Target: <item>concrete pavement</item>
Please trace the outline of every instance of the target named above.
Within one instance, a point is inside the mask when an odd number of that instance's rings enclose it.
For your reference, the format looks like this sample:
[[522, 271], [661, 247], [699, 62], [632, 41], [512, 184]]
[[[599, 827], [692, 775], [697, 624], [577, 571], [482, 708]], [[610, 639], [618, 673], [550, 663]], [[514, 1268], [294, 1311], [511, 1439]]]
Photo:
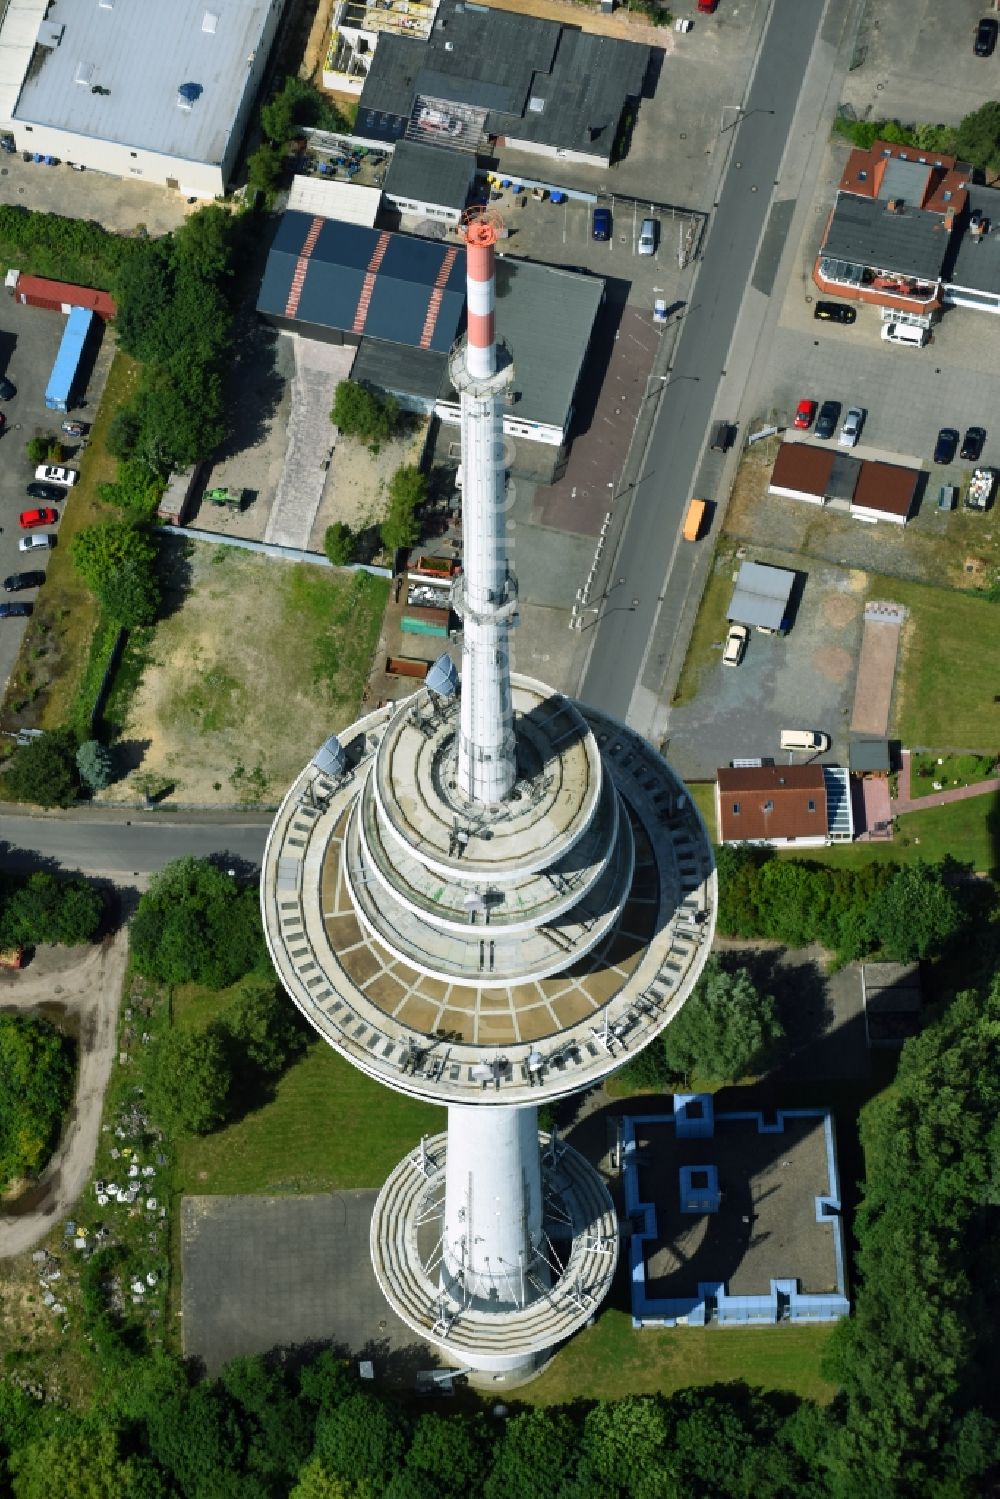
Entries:
[[186, 856], [224, 858], [246, 868], [258, 868], [271, 819], [269, 811], [230, 815], [219, 811], [194, 814], [115, 812], [99, 809], [49, 815], [28, 814], [8, 808], [0, 808], [0, 839], [4, 867], [12, 871], [48, 868], [132, 881], [155, 872], [171, 861]]

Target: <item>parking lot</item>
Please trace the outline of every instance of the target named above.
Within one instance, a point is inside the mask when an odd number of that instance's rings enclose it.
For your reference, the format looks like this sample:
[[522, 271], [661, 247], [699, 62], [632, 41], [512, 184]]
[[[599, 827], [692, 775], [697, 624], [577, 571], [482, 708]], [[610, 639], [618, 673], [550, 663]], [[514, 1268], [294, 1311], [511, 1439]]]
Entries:
[[[743, 662], [736, 667], [723, 666], [721, 657], [727, 622], [718, 619], [718, 660], [703, 673], [695, 701], [671, 709], [669, 759], [682, 776], [696, 780], [713, 779], [716, 770], [739, 758], [762, 757], [781, 763], [807, 764], [806, 755], [781, 753], [778, 738], [781, 728], [817, 729], [832, 736], [830, 754], [818, 758], [841, 764], [846, 762], [847, 738], [863, 624], [865, 574], [822, 564], [806, 564], [798, 573], [792, 627], [787, 637], [752, 633]], [[716, 574], [728, 578], [739, 566], [731, 548], [722, 548], [714, 562]], [[754, 560], [794, 566], [789, 556], [754, 550]]]
[[[1, 407], [7, 419], [1, 438], [3, 461], [0, 465], [0, 578], [21, 570], [45, 569], [49, 554], [41, 550], [29, 555], [19, 552], [18, 543], [23, 534], [18, 525], [18, 513], [42, 502], [28, 498], [25, 486], [34, 479], [33, 468], [25, 453], [25, 442], [38, 433], [58, 434], [63, 415], [45, 410], [44, 394], [66, 322], [62, 313], [23, 306], [7, 295], [0, 298], [0, 373], [12, 381], [18, 393]], [[93, 420], [111, 361], [111, 340], [104, 339], [98, 352], [83, 404], [70, 414], [85, 423]], [[0, 681], [8, 680], [27, 621], [15, 619], [0, 620]], [[81, 443], [64, 435], [68, 466], [78, 467]], [[35, 590], [3, 596], [32, 601]], [[58, 533], [58, 526], [41, 528]], [[55, 506], [61, 516], [64, 504]]]

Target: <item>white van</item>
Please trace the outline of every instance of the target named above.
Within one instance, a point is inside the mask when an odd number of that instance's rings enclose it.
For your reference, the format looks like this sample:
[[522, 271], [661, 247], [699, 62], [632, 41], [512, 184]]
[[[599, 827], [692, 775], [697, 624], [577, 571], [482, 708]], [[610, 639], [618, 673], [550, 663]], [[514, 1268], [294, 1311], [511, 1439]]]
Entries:
[[819, 731], [785, 729], [780, 731], [780, 746], [782, 750], [818, 753], [826, 753], [830, 747], [830, 740], [829, 736]]
[[650, 256], [655, 253], [657, 240], [657, 221], [653, 218], [646, 218], [641, 223], [637, 249], [640, 256]]
[[881, 332], [881, 337], [883, 341], [914, 347], [923, 347], [928, 343], [930, 336], [928, 329], [913, 324], [892, 322], [887, 322], [882, 325]]

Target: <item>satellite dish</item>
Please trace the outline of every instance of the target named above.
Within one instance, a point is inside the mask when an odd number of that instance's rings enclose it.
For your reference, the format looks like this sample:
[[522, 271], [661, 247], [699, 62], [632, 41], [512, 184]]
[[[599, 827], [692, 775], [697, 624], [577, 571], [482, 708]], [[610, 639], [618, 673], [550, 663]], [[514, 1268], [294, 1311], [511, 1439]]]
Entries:
[[491, 1081], [494, 1075], [493, 1068], [488, 1064], [480, 1063], [471, 1067], [470, 1072], [470, 1078], [475, 1081]]
[[347, 768], [347, 754], [340, 740], [336, 735], [331, 735], [316, 752], [313, 757], [312, 763], [317, 769], [334, 778], [338, 777], [344, 774]]
[[457, 667], [448, 654], [442, 654], [430, 667], [425, 682], [427, 689], [439, 696], [446, 698], [455, 696], [458, 691], [460, 679]]

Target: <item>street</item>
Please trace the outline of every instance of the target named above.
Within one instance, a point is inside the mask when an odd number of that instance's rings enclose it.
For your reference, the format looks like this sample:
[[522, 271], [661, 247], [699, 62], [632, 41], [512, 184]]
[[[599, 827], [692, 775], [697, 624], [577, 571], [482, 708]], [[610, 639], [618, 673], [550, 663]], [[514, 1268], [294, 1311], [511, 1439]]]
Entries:
[[671, 369], [660, 391], [649, 394], [659, 405], [641, 473], [630, 498], [631, 509], [622, 539], [606, 606], [594, 630], [594, 642], [579, 694], [582, 699], [648, 733], [648, 714], [632, 715], [653, 633], [669, 639], [678, 625], [694, 560], [683, 559], [669, 587], [684, 512], [694, 490], [699, 461], [712, 418], [733, 416], [715, 408], [742, 302], [751, 287], [759, 243], [824, 6], [824, 0], [775, 0], [746, 103], [720, 130], [731, 136], [727, 169]]
[[20, 871], [41, 868], [106, 876], [117, 881], [152, 874], [172, 860], [187, 856], [203, 858], [215, 856], [233, 861], [246, 872], [258, 868], [271, 819], [268, 813], [227, 819], [224, 813], [212, 814], [212, 822], [173, 821], [170, 814], [134, 814], [101, 820], [99, 815], [46, 817], [6, 813], [0, 814], [0, 859], [7, 870]]

